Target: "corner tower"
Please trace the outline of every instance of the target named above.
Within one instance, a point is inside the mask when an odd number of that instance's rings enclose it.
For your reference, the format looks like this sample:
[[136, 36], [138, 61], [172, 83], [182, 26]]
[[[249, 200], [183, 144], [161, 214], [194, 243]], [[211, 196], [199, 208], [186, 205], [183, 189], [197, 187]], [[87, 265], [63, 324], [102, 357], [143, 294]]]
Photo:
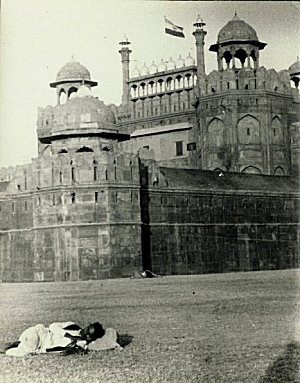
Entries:
[[[288, 175], [291, 171], [289, 148], [290, 121], [288, 112], [292, 107], [292, 98], [289, 72], [285, 70], [277, 72], [273, 69], [267, 69], [259, 65], [259, 53], [267, 44], [260, 41], [254, 28], [241, 19], [235, 13], [234, 17], [218, 32], [217, 43], [210, 46], [210, 51], [217, 52], [218, 69], [203, 75], [198, 83], [201, 88], [197, 102], [197, 118], [199, 122], [199, 145], [201, 152], [201, 167], [206, 170], [218, 170], [235, 172], [277, 175]], [[200, 29], [204, 23], [195, 23]]]

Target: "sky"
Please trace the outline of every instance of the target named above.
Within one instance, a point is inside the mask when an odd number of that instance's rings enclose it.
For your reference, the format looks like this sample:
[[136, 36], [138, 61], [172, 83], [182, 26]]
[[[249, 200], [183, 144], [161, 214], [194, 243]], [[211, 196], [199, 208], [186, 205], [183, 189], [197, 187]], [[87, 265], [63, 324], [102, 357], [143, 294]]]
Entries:
[[[125, 33], [131, 43], [131, 69], [135, 66], [142, 67], [145, 62], [148, 66], [154, 61], [157, 65], [162, 59], [167, 60], [171, 57], [176, 61], [180, 54], [184, 59], [190, 53], [195, 58], [195, 41], [192, 33], [194, 29], [193, 25], [199, 13], [206, 24], [205, 57], [207, 73], [217, 68], [216, 54], [208, 50], [210, 45], [216, 43], [218, 32], [237, 13], [240, 18], [249, 24], [256, 30], [259, 40], [268, 44], [266, 48], [260, 52], [260, 65], [277, 70], [286, 69], [295, 62], [300, 53], [300, 3], [292, 1], [209, 1], [79, 0], [1, 0], [0, 59], [0, 168], [30, 163], [32, 158], [37, 156], [36, 119], [38, 106], [56, 105], [55, 89], [49, 87], [49, 83], [55, 80], [58, 70], [73, 57], [89, 69], [92, 80], [98, 81], [98, 87], [93, 88], [93, 94], [106, 103], [120, 105], [122, 92], [122, 71], [119, 44]], [[175, 24], [184, 27], [185, 39], [164, 34], [164, 15]]]

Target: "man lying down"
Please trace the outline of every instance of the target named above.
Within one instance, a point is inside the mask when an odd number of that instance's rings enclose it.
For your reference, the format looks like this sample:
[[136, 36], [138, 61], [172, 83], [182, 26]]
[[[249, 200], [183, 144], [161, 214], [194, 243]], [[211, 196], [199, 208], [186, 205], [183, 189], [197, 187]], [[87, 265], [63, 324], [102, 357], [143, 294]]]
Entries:
[[65, 354], [88, 351], [94, 351], [118, 349], [123, 350], [118, 341], [118, 333], [112, 328], [104, 329], [100, 323], [96, 322], [83, 328], [72, 322], [65, 322], [61, 323], [52, 323], [48, 328], [41, 324], [38, 324], [25, 330], [21, 335], [18, 341], [7, 346], [5, 353], [10, 356], [21, 357], [32, 354], [40, 354], [57, 352]]

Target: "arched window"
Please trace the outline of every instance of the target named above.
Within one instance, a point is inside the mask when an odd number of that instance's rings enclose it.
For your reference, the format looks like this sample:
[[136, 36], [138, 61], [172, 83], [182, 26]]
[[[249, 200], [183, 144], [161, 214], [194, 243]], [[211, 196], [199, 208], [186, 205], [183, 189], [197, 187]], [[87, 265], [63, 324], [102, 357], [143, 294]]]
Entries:
[[184, 78], [184, 87], [187, 87], [188, 88], [192, 86], [191, 79], [191, 74], [187, 73]]
[[68, 98], [70, 99], [76, 96], [77, 90], [79, 90], [75, 87], [71, 87], [68, 91]]
[[157, 83], [158, 84], [158, 88], [157, 91], [160, 92], [160, 93], [165, 91], [165, 85], [163, 80], [161, 79], [159, 79]]
[[243, 144], [248, 144], [250, 143], [255, 144], [259, 144], [260, 142], [260, 128], [258, 120], [252, 116], [248, 115], [247, 115], [240, 120], [239, 119], [238, 126], [238, 134], [239, 142]]
[[74, 181], [75, 181], [75, 169], [73, 166], [71, 169], [71, 180]]
[[133, 85], [130, 90], [130, 93], [132, 98], [136, 98], [137, 96], [137, 86], [135, 85]]
[[[242, 49], [238, 49], [235, 53], [234, 55], [239, 61], [235, 60], [235, 66], [238, 67], [242, 67], [243, 69], [245, 61], [247, 57], [247, 53]], [[240, 61], [240, 64], [239, 63]]]
[[169, 77], [166, 82], [166, 89], [167, 91], [174, 90], [174, 82], [173, 78]]
[[282, 142], [283, 138], [283, 133], [282, 124], [279, 118], [277, 116], [275, 117], [274, 117], [271, 123], [270, 140], [273, 144], [284, 143]]
[[224, 123], [219, 119], [215, 118], [209, 123], [208, 128], [208, 144], [210, 147], [217, 146], [222, 146], [224, 143]]
[[66, 102], [67, 98], [66, 94], [64, 90], [65, 89], [61, 89], [59, 95], [59, 102], [60, 104], [64, 104]]

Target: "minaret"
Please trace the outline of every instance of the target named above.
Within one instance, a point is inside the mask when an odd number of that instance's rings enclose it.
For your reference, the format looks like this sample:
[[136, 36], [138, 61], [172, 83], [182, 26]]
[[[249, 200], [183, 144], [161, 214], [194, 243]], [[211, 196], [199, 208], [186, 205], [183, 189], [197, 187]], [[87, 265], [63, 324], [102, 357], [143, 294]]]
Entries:
[[193, 33], [195, 37], [196, 41], [197, 57], [197, 73], [198, 79], [200, 76], [205, 74], [205, 68], [204, 51], [204, 47], [205, 41], [204, 43], [205, 35], [208, 33], [202, 29], [206, 25], [200, 17], [198, 14], [198, 17], [195, 23], [193, 24], [196, 29]]
[[123, 74], [123, 88], [122, 101], [122, 105], [128, 105], [129, 97], [129, 89], [128, 87], [129, 73], [130, 53], [132, 52], [129, 48], [130, 43], [127, 38], [124, 34], [124, 40], [119, 43], [121, 46], [121, 50], [120, 48], [119, 52], [121, 55], [122, 68]]

